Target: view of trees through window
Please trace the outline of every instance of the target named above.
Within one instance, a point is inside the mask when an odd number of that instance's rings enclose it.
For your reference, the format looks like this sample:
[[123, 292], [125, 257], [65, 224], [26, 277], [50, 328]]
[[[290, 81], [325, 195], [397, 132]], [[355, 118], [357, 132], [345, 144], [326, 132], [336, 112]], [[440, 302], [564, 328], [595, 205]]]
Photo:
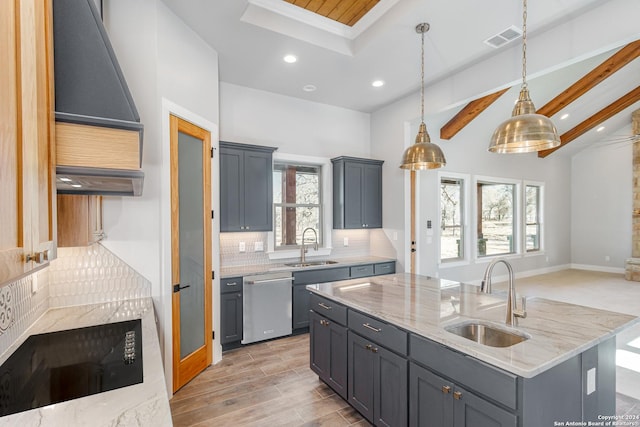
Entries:
[[512, 184], [483, 182], [477, 182], [478, 231], [478, 256], [486, 256], [512, 253], [516, 252], [514, 243], [515, 227], [514, 217], [515, 195], [516, 186]]
[[441, 197], [441, 217], [440, 221], [441, 231], [440, 246], [441, 256], [441, 260], [464, 259], [464, 249], [463, 206], [463, 179], [442, 178], [440, 195]]
[[[318, 243], [322, 244], [321, 198], [320, 185], [320, 168], [316, 166], [299, 165], [279, 163], [275, 163], [273, 175], [274, 203], [274, 232], [276, 248], [298, 246], [302, 244], [302, 234], [304, 229], [311, 227], [316, 231], [318, 238]], [[307, 233], [308, 239], [313, 233]]]
[[540, 235], [541, 231], [540, 214], [541, 186], [527, 185], [525, 190], [525, 194], [526, 238], [526, 251], [530, 252], [540, 250]]

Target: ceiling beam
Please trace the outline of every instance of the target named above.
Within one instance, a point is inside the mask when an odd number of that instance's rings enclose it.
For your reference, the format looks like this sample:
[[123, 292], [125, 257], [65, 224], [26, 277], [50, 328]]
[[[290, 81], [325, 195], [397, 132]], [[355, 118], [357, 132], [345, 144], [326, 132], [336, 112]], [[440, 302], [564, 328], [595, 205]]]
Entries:
[[440, 129], [440, 138], [444, 140], [449, 140], [473, 120], [494, 102], [510, 88], [507, 88], [483, 97], [470, 102], [447, 123]]
[[563, 146], [569, 143], [593, 128], [627, 108], [640, 100], [640, 85], [611, 104], [590, 117], [562, 135], [561, 136], [561, 145], [555, 148], [538, 152], [538, 157], [543, 158], [554, 152]]
[[557, 113], [601, 82], [609, 77], [639, 56], [640, 56], [640, 40], [628, 44], [591, 71], [575, 83], [569, 87], [541, 108], [537, 110], [537, 113], [550, 117]]

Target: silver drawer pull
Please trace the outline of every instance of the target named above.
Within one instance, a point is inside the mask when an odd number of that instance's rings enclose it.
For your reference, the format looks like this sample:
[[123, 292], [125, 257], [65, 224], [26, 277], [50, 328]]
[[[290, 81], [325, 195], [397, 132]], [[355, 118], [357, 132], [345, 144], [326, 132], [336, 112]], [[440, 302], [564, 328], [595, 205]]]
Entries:
[[286, 281], [292, 281], [295, 279], [292, 277], [284, 277], [282, 278], [269, 279], [257, 280], [249, 280], [245, 281], [245, 284], [252, 285], [258, 284], [275, 282]]
[[327, 310], [331, 310], [333, 308], [330, 306], [328, 306], [323, 303], [318, 303], [319, 306]]
[[374, 327], [367, 323], [364, 323], [363, 326], [364, 327], [369, 329], [377, 333], [382, 331], [382, 329], [379, 329]]
[[236, 286], [237, 284], [237, 282], [230, 282], [226, 283], [226, 286]]

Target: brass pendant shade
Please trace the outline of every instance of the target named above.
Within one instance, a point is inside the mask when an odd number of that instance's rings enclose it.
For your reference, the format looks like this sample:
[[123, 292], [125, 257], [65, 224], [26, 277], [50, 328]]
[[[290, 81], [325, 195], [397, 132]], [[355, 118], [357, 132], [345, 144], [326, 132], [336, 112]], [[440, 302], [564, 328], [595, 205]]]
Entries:
[[430, 142], [430, 138], [427, 132], [425, 122], [420, 124], [415, 143], [404, 151], [401, 168], [411, 170], [423, 170], [439, 168], [447, 164], [443, 153], [439, 146]]
[[424, 122], [424, 34], [429, 30], [430, 26], [428, 23], [422, 23], [417, 25], [415, 29], [418, 34], [421, 34], [422, 41], [421, 60], [421, 121], [417, 135], [414, 144], [409, 147], [404, 151], [402, 161], [400, 168], [408, 170], [423, 170], [439, 168], [446, 165], [446, 161], [443, 153], [439, 146], [432, 144]]
[[489, 145], [488, 151], [496, 153], [527, 153], [540, 151], [558, 147], [561, 143], [556, 127], [548, 117], [537, 113], [529, 94], [526, 78], [527, 16], [527, 0], [523, 0], [522, 69], [522, 84], [520, 94], [512, 113], [512, 117], [500, 124], [494, 132]]
[[530, 98], [527, 87], [523, 86], [518, 100], [513, 110], [512, 117], [499, 125], [493, 134], [488, 151], [496, 153], [530, 153], [557, 147], [561, 142], [556, 128], [551, 120], [544, 115], [536, 114], [534, 105]]

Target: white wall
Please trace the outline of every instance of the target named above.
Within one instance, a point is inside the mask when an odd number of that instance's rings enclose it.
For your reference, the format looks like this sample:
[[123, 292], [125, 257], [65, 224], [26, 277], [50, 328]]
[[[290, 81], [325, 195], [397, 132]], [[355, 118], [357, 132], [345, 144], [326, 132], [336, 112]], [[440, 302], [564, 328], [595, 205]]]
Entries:
[[[623, 272], [625, 259], [631, 257], [632, 237], [632, 155], [633, 147], [631, 143], [609, 143], [603, 142], [580, 152], [572, 158], [572, 183], [571, 200], [572, 204], [571, 237], [572, 262], [580, 266]], [[631, 135], [630, 127], [630, 128], [613, 133], [617, 135]]]
[[296, 154], [329, 158], [339, 156], [369, 157], [370, 151], [370, 115], [365, 113], [280, 95], [227, 83], [220, 82], [220, 139], [226, 141], [276, 147], [280, 153]]
[[[138, 198], [107, 198], [104, 204], [104, 226], [107, 236], [103, 244], [151, 282], [154, 302], [159, 320], [160, 340], [164, 355], [165, 375], [169, 392], [172, 375], [171, 322], [170, 252], [169, 154], [168, 113], [173, 112], [212, 132], [212, 141], [217, 147], [218, 102], [218, 54], [194, 33], [159, 0], [105, 1], [105, 22], [111, 41], [145, 127], [142, 169], [145, 173], [143, 196]], [[214, 239], [213, 269], [219, 270], [218, 239]], [[217, 209], [218, 181], [214, 178], [214, 209]], [[218, 291], [217, 278], [214, 284], [214, 296]], [[214, 233], [219, 230], [218, 223], [214, 221]], [[212, 177], [217, 177], [215, 162]], [[219, 358], [221, 350], [218, 344], [216, 353]], [[213, 324], [219, 323], [219, 314]]]

